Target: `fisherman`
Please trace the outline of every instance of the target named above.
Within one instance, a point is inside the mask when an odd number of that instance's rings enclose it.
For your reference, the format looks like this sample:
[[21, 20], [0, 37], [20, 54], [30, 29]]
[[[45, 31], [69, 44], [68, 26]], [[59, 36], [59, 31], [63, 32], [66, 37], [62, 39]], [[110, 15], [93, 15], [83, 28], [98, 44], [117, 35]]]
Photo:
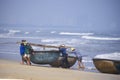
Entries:
[[67, 49], [64, 44], [59, 47], [59, 50], [62, 54], [62, 58], [63, 56], [62, 61], [62, 65], [60, 65], [64, 68], [69, 68], [70, 67], [69, 63], [67, 59], [68, 57], [68, 53], [67, 55], [66, 49]]
[[26, 40], [21, 40], [20, 49], [21, 60], [22, 58], [21, 63], [22, 64], [26, 63], [27, 65], [27, 62], [24, 57], [25, 53], [25, 47], [24, 42], [25, 44]]
[[78, 62], [78, 69], [80, 69], [84, 70], [85, 68], [85, 67], [82, 61], [82, 56], [80, 52], [76, 51], [76, 49], [75, 48], [71, 48], [72, 53], [71, 51], [71, 53], [75, 54], [77, 58]]
[[21, 60], [21, 64], [24, 64], [25, 61], [23, 55], [24, 57], [25, 51], [24, 43], [21, 43], [20, 46], [20, 50]]
[[25, 47], [25, 52], [24, 57], [27, 62], [28, 65], [31, 65], [30, 58], [31, 50], [33, 50], [30, 44], [25, 41], [24, 43]]

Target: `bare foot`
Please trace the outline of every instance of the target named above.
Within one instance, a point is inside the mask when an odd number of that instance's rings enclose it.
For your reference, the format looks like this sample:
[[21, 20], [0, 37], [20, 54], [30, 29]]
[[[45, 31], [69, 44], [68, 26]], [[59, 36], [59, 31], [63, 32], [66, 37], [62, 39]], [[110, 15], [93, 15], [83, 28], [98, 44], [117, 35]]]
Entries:
[[22, 62], [19, 63], [22, 65], [24, 65], [24, 63]]

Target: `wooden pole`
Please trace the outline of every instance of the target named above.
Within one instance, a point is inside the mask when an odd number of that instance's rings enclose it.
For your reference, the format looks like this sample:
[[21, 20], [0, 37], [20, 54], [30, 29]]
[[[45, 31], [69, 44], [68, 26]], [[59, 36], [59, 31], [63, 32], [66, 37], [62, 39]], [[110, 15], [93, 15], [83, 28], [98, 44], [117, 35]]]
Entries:
[[[33, 43], [29, 43], [30, 45], [35, 46], [41, 47], [54, 48], [60, 48], [60, 46], [56, 46], [48, 45], [39, 44]], [[69, 46], [65, 46], [65, 48], [72, 48]], [[23, 43], [21, 42], [17, 42], [17, 44]]]

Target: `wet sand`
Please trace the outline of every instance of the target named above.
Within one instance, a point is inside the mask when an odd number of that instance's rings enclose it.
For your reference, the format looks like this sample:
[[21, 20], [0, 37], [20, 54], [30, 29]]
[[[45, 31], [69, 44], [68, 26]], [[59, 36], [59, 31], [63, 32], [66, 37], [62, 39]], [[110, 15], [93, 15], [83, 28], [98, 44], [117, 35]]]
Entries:
[[22, 65], [18, 62], [16, 61], [12, 61], [4, 60], [0, 59], [0, 79], [16, 79], [31, 80], [120, 80], [120, 75], [112, 74], [97, 73], [93, 72], [87, 72], [76, 70], [67, 69], [59, 68], [55, 68], [44, 66], [38, 66], [34, 65], [30, 66], [26, 65]]

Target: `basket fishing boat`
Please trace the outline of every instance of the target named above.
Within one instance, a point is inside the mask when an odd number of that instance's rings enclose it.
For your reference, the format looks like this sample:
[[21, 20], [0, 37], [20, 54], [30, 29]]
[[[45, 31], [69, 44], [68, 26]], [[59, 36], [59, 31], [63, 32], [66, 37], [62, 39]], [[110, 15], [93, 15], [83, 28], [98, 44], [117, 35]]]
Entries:
[[120, 60], [116, 60], [106, 59], [97, 58], [93, 58], [93, 62], [98, 71], [102, 72], [103, 73], [117, 74], [120, 74]]
[[[31, 54], [30, 59], [32, 63], [37, 64], [49, 64], [54, 67], [60, 67], [62, 62], [60, 61], [62, 61], [62, 57], [60, 55], [60, 51], [58, 49], [61, 47], [59, 46], [45, 45], [41, 44], [29, 43], [32, 47], [33, 46], [42, 47], [43, 49], [43, 51], [36, 51], [32, 52], [35, 54]], [[74, 65], [76, 61], [76, 57], [69, 56], [68, 59], [68, 61], [70, 65], [70, 67]], [[55, 48], [58, 50], [48, 50], [50, 51], [44, 49], [47, 48]], [[72, 48], [69, 46], [64, 46], [67, 48]], [[17, 42], [19, 44], [22, 42]]]
[[[52, 67], [61, 67], [61, 66], [62, 64], [62, 58], [64, 57], [60, 56], [58, 59], [50, 64]], [[72, 67], [76, 62], [77, 58], [72, 56], [68, 56], [69, 67]], [[66, 67], [64, 66], [62, 66], [62, 67]]]
[[52, 50], [48, 51], [34, 51], [34, 54], [31, 54], [31, 55], [30, 59], [32, 63], [39, 64], [49, 64], [55, 61], [59, 58], [60, 54], [60, 52], [56, 50]]

